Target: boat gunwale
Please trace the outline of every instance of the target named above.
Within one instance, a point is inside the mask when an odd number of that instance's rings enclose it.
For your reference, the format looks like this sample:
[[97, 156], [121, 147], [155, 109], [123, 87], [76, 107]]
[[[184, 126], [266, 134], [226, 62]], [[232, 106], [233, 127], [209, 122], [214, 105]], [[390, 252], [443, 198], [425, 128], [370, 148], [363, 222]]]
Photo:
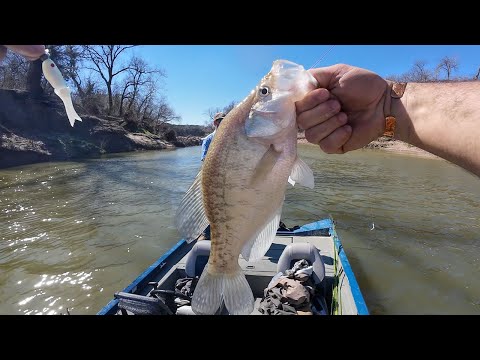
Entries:
[[346, 254], [343, 246], [340, 240], [335, 227], [335, 222], [330, 219], [331, 223], [330, 228], [330, 233], [334, 241], [335, 249], [338, 255], [342, 265], [344, 272], [348, 279], [350, 286], [351, 293], [355, 303], [357, 310], [357, 315], [369, 315], [369, 311], [355, 276], [352, 268]]

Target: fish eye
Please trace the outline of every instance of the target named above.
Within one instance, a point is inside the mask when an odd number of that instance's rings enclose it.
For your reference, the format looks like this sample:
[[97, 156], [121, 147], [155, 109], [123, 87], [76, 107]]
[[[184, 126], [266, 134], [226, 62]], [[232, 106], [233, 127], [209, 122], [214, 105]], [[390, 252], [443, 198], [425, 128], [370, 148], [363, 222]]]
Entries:
[[271, 92], [269, 87], [267, 86], [263, 86], [259, 88], [259, 95], [263, 97], [268, 96], [270, 93]]

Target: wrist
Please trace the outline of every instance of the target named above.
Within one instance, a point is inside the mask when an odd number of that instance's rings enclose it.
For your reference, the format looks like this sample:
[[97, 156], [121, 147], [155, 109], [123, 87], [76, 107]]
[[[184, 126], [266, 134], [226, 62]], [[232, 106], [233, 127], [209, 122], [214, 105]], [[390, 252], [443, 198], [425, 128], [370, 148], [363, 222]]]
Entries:
[[394, 139], [409, 143], [410, 133], [410, 121], [406, 107], [407, 100], [407, 96], [406, 91], [402, 98], [392, 99], [391, 108], [392, 115], [396, 118], [396, 128], [394, 136]]
[[392, 138], [404, 141], [408, 138], [408, 129], [406, 111], [402, 101], [407, 87], [407, 83], [401, 83], [389, 81], [386, 81], [387, 85], [384, 103], [384, 112], [383, 135]]

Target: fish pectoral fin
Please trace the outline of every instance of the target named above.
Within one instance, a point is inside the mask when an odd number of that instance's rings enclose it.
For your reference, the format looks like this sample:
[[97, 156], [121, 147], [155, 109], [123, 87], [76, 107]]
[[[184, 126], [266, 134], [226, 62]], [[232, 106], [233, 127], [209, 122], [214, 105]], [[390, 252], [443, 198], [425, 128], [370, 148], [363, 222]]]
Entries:
[[176, 227], [185, 240], [189, 243], [196, 239], [204, 231], [208, 224], [208, 220], [206, 216], [203, 204], [203, 198], [201, 185], [202, 183], [202, 170], [197, 175], [193, 183], [187, 191], [182, 200], [178, 209], [177, 210], [174, 222]]
[[293, 187], [297, 181], [301, 185], [308, 187], [312, 189], [314, 188], [314, 178], [313, 173], [309, 166], [297, 156], [293, 166], [292, 171], [289, 177], [288, 181]]
[[281, 213], [283, 204], [283, 200], [282, 203], [273, 217], [264, 227], [245, 244], [241, 252], [243, 258], [247, 261], [257, 261], [263, 257], [270, 247], [274, 239], [275, 239], [276, 233], [280, 223]]
[[273, 145], [271, 145], [259, 161], [256, 166], [251, 179], [250, 184], [251, 187], [256, 187], [257, 184], [265, 180], [267, 176], [272, 170], [278, 159], [280, 155], [280, 152], [276, 151]]

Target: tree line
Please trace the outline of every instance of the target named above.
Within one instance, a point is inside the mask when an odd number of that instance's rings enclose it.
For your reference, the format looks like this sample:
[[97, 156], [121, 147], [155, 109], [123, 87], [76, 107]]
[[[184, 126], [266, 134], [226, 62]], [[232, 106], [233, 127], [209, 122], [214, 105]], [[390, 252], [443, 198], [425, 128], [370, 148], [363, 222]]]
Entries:
[[[138, 131], [143, 129], [156, 134], [168, 123], [177, 122], [180, 118], [168, 103], [162, 92], [163, 80], [166, 76], [165, 70], [151, 65], [141, 57], [135, 56], [131, 50], [135, 45], [46, 45], [52, 60], [56, 63], [72, 91], [72, 97], [75, 107], [83, 113], [110, 118], [117, 117], [123, 119], [125, 128], [131, 131]], [[22, 57], [10, 51], [0, 67], [0, 87], [11, 89], [25, 89], [31, 92], [32, 96], [39, 97], [52, 94], [53, 89], [42, 75], [41, 64], [40, 60], [32, 62], [27, 61]]]
[[385, 77], [389, 80], [401, 82], [428, 82], [451, 81], [459, 81], [478, 80], [480, 73], [480, 67], [476, 71], [476, 75], [468, 76], [455, 76], [459, 69], [460, 65], [459, 61], [454, 57], [444, 56], [437, 65], [432, 68], [428, 66], [426, 61], [420, 60], [415, 61], [412, 67], [405, 73], [398, 75], [392, 75]]
[[[165, 70], [151, 65], [142, 58], [133, 54], [131, 50], [135, 45], [47, 45], [50, 55], [70, 85], [75, 106], [82, 112], [92, 115], [122, 118], [125, 128], [131, 131], [138, 131], [144, 129], [157, 135], [169, 123], [181, 120], [162, 94], [162, 80], [167, 76]], [[0, 88], [29, 90], [34, 97], [53, 94], [53, 89], [42, 76], [41, 61], [30, 62], [10, 51], [0, 67]], [[390, 75], [385, 78], [396, 81], [413, 82], [454, 81], [479, 80], [480, 68], [470, 77], [455, 76], [461, 66], [455, 57], [445, 56], [433, 69], [423, 60], [417, 60], [409, 71], [399, 75]], [[204, 124], [207, 128], [211, 128], [214, 114], [221, 111], [227, 113], [238, 104], [235, 100], [223, 107], [210, 107], [204, 113], [209, 119]]]

